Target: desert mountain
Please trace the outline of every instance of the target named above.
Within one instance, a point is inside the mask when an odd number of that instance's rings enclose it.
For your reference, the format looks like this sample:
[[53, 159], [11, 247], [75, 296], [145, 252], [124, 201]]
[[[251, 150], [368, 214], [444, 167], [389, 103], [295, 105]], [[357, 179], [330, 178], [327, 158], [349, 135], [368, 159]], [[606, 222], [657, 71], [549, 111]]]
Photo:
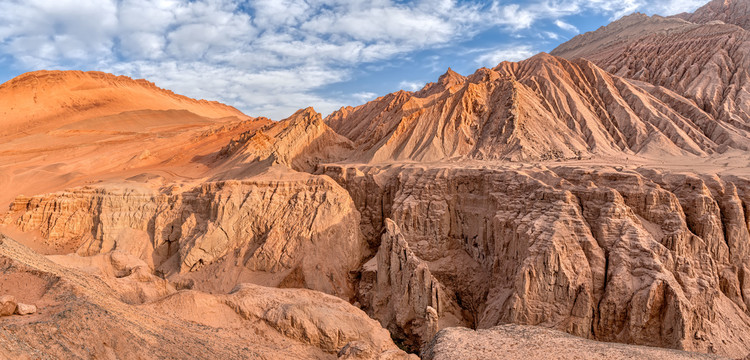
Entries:
[[[706, 16], [722, 2], [736, 10], [728, 12], [740, 18], [749, 16], [748, 1], [714, 1], [698, 11], [702, 20], [698, 23], [693, 23], [677, 18], [650, 17], [640, 14], [628, 16], [590, 34], [581, 35], [555, 49], [552, 54], [570, 59], [581, 57], [592, 61], [611, 74], [634, 80], [642, 88], [673, 107], [682, 109], [694, 104], [706, 114], [696, 114], [693, 119], [704, 118], [695, 124], [710, 138], [732, 147], [747, 149], [747, 139], [750, 126], [750, 61], [746, 55], [750, 49], [750, 31], [718, 19], [708, 22]], [[681, 95], [687, 102], [674, 95]], [[682, 14], [681, 18], [693, 18]]]
[[224, 146], [234, 136], [269, 123], [267, 119], [253, 119], [233, 108], [216, 102], [198, 101], [161, 89], [146, 81], [97, 72], [59, 71], [41, 71], [22, 75], [0, 86], [0, 109], [3, 126], [0, 132], [0, 200], [6, 203], [19, 194], [32, 195], [110, 178], [125, 179], [145, 172], [150, 177], [174, 178], [176, 173], [189, 177], [197, 177], [207, 170], [207, 166], [195, 160], [200, 156], [212, 153]]
[[697, 10], [693, 13], [685, 13], [674, 16], [698, 24], [704, 24], [712, 22], [722, 22], [739, 26], [746, 30], [750, 30], [750, 2], [743, 0], [713, 0]]
[[710, 115], [688, 100], [672, 92], [642, 86], [627, 79], [609, 74], [590, 61], [579, 59], [571, 61], [541, 53], [530, 59], [516, 63], [503, 63], [492, 69], [484, 68], [465, 78], [449, 70], [440, 80], [415, 93], [403, 91], [385, 96], [355, 108], [344, 108], [330, 115], [326, 121], [334, 130], [350, 139], [361, 153], [356, 159], [364, 162], [409, 161], [437, 161], [462, 158], [483, 160], [506, 159], [514, 161], [564, 159], [598, 156], [638, 155], [655, 157], [666, 155], [704, 156], [728, 148], [747, 149], [749, 145], [747, 128], [721, 123], [717, 124]]
[[[560, 358], [617, 357], [703, 358], [715, 355], [741, 359], [750, 353], [750, 124], [748, 117], [748, 36], [740, 12], [748, 1], [715, 1], [694, 13], [668, 18], [635, 14], [565, 43], [553, 52], [463, 76], [451, 70], [417, 92], [400, 91], [356, 107], [345, 107], [325, 118], [308, 107], [279, 122], [247, 117], [229, 106], [184, 98], [145, 82], [101, 73], [45, 72], [27, 74], [0, 86], [0, 109], [7, 120], [0, 147], [0, 200], [10, 204], [0, 224], [0, 315], [0, 356], [21, 356], [139, 358], [157, 352], [165, 357], [402, 359], [422, 355], [425, 359], [482, 358], [500, 354], [522, 359], [549, 354], [556, 345]], [[78, 337], [60, 335], [60, 329], [81, 332]]]

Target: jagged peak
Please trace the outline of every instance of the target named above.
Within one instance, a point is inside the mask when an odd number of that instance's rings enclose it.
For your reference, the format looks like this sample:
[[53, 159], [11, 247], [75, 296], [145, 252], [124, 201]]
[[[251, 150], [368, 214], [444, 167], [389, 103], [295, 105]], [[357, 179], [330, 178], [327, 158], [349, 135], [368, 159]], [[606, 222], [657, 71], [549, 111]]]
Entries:
[[475, 73], [467, 77], [467, 78], [470, 83], [474, 83], [494, 81], [495, 79], [499, 78], [499, 74], [491, 69], [483, 67], [476, 70]]
[[449, 67], [445, 73], [438, 78], [438, 84], [442, 85], [447, 88], [463, 83], [467, 78], [459, 74], [453, 70]]
[[298, 122], [306, 122], [310, 123], [317, 122], [322, 122], [322, 115], [315, 111], [314, 107], [308, 107], [306, 108], [300, 109], [292, 115], [286, 119], [281, 121]]

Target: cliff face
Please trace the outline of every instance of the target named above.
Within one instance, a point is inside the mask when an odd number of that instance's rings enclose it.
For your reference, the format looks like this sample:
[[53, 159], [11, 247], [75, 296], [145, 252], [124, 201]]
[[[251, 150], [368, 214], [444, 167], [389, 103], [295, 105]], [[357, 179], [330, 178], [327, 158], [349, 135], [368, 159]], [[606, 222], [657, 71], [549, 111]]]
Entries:
[[[267, 272], [273, 274], [262, 281], [272, 286], [282, 285], [315, 289], [347, 298], [354, 294], [347, 273], [355, 269], [368, 250], [358, 231], [359, 215], [346, 192], [330, 180], [322, 177], [306, 176], [305, 180], [276, 180], [232, 181], [209, 183], [175, 194], [120, 189], [88, 188], [16, 200], [5, 221], [25, 231], [37, 231], [61, 252], [70, 251], [87, 256], [118, 250], [130, 253], [148, 263], [158, 273], [190, 283], [201, 289], [229, 291], [238, 283], [257, 277], [257, 273]], [[220, 274], [223, 278], [209, 281], [210, 277]], [[323, 260], [330, 257], [338, 260], [333, 262]]]
[[363, 214], [385, 214], [400, 225], [401, 233], [416, 256], [429, 264], [430, 272], [445, 288], [445, 293], [455, 293], [468, 321], [481, 329], [507, 323], [542, 325], [590, 339], [656, 346], [736, 356], [749, 352], [750, 318], [748, 314], [747, 251], [749, 241], [746, 203], [750, 203], [747, 180], [712, 176], [674, 175], [651, 171], [618, 171], [610, 168], [592, 169], [573, 167], [520, 170], [455, 167], [422, 169], [417, 166], [403, 166], [395, 170], [357, 169], [332, 166], [324, 170], [347, 188], [370, 186], [360, 194], [384, 193], [389, 197], [375, 202], [352, 191], [365, 225], [371, 223]]
[[361, 279], [358, 290], [358, 300], [370, 316], [378, 320], [387, 328], [402, 347], [417, 351], [433, 338], [438, 330], [448, 327], [467, 325], [463, 319], [463, 311], [456, 303], [455, 294], [447, 292], [445, 288], [431, 273], [427, 263], [415, 255], [394, 221], [386, 219], [380, 246], [376, 255], [362, 267]]

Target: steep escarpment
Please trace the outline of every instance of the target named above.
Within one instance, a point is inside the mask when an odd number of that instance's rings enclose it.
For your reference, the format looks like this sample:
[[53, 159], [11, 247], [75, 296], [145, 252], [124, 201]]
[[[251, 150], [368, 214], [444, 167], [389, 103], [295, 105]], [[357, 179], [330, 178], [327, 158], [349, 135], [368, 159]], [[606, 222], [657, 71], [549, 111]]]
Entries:
[[746, 214], [747, 180], [743, 178], [671, 174], [653, 170], [621, 171], [610, 168], [590, 169], [574, 167], [539, 169], [448, 167], [427, 169], [409, 165], [377, 171], [371, 168], [352, 169], [330, 165], [326, 171], [345, 187], [362, 185], [358, 178], [377, 177], [379, 182], [370, 182], [370, 194], [395, 185], [389, 201], [371, 202], [355, 198], [355, 204], [373, 207], [359, 209], [362, 214], [386, 214], [395, 221], [416, 257], [429, 264], [429, 272], [456, 298], [470, 324], [482, 329], [505, 323], [538, 325], [597, 340], [664, 347], [742, 357], [750, 351], [747, 346], [750, 323], [746, 302], [746, 248], [750, 241]]
[[358, 300], [370, 316], [378, 320], [387, 328], [402, 347], [417, 351], [434, 337], [438, 330], [448, 327], [465, 325], [461, 308], [456, 304], [455, 295], [447, 292], [442, 284], [431, 275], [428, 264], [420, 259], [410, 250], [407, 242], [394, 221], [386, 219], [380, 247], [376, 255], [362, 267], [361, 279], [358, 286]]
[[[89, 187], [53, 194], [17, 199], [4, 221], [24, 231], [38, 231], [57, 253], [75, 252], [86, 257], [119, 249], [140, 258], [158, 273], [202, 289], [228, 291], [241, 282], [255, 280], [265, 284], [312, 288], [347, 298], [354, 293], [347, 276], [349, 271], [355, 269], [368, 250], [358, 231], [359, 216], [346, 192], [329, 179], [301, 174], [297, 180], [291, 174], [283, 181], [274, 176], [245, 181], [230, 181], [207, 183], [175, 193], [159, 192], [148, 189]], [[338, 261], [323, 261], [331, 257]]]

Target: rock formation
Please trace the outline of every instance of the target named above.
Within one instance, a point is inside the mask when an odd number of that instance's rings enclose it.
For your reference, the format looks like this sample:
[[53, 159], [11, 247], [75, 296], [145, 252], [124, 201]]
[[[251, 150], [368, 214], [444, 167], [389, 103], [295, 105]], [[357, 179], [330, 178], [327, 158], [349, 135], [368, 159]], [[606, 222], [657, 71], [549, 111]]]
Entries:
[[[352, 285], [348, 282], [349, 271], [355, 270], [368, 250], [358, 231], [359, 216], [347, 193], [339, 186], [328, 178], [301, 174], [280, 179], [276, 176], [255, 177], [252, 181], [228, 181], [204, 183], [183, 192], [161, 193], [146, 189], [89, 187], [67, 192], [17, 199], [5, 220], [24, 231], [39, 231], [52, 248], [72, 251], [83, 256], [102, 254], [115, 250], [129, 254], [144, 261], [149, 268], [174, 280], [178, 279], [199, 289], [229, 291], [239, 283], [262, 276], [264, 285], [312, 288], [347, 298], [353, 296]], [[336, 262], [323, 261], [330, 257], [337, 258]]]
[[[664, 347], [737, 356], [750, 352], [750, 322], [744, 292], [746, 278], [748, 233], [746, 204], [750, 202], [747, 178], [668, 174], [651, 170], [617, 170], [610, 167], [592, 168], [570, 167], [514, 169], [446, 165], [425, 169], [415, 164], [380, 170], [373, 166], [355, 170], [330, 164], [323, 170], [347, 188], [367, 187], [360, 194], [385, 194], [387, 199], [356, 198], [359, 192], [351, 191], [362, 214], [383, 214], [401, 225], [401, 233], [416, 257], [430, 264], [429, 271], [445, 288], [444, 293], [455, 293], [460, 306], [468, 313], [467, 319], [474, 327], [487, 328], [506, 323], [541, 325], [591, 339]], [[372, 222], [363, 217], [363, 225]], [[365, 265], [363, 279], [369, 268]]]
[[412, 252], [395, 222], [386, 218], [381, 244], [376, 256], [363, 266], [362, 279], [359, 284], [359, 299], [364, 309], [368, 310], [370, 316], [378, 320], [391, 331], [393, 337], [399, 341], [402, 347], [406, 347], [412, 350], [418, 350], [434, 336], [440, 328], [463, 325], [462, 312], [453, 298], [452, 294], [447, 294], [443, 286], [431, 275], [429, 266]]
[[241, 285], [227, 294], [213, 295], [191, 290], [185, 290], [144, 305], [132, 305], [120, 300], [116, 291], [99, 277], [54, 263], [10, 239], [6, 239], [0, 247], [0, 290], [14, 292], [20, 300], [38, 302], [45, 311], [27, 318], [3, 317], [0, 344], [0, 354], [12, 354], [14, 358], [39, 356], [60, 358], [83, 357], [151, 358], [155, 354], [165, 358], [182, 358], [192, 354], [230, 359], [244, 359], [250, 357], [273, 358], [308, 358], [335, 359], [339, 351], [351, 343], [362, 343], [375, 355], [382, 354], [390, 359], [408, 359], [407, 355], [395, 346], [384, 329], [362, 312], [340, 299], [310, 290], [268, 288], [255, 285]]

